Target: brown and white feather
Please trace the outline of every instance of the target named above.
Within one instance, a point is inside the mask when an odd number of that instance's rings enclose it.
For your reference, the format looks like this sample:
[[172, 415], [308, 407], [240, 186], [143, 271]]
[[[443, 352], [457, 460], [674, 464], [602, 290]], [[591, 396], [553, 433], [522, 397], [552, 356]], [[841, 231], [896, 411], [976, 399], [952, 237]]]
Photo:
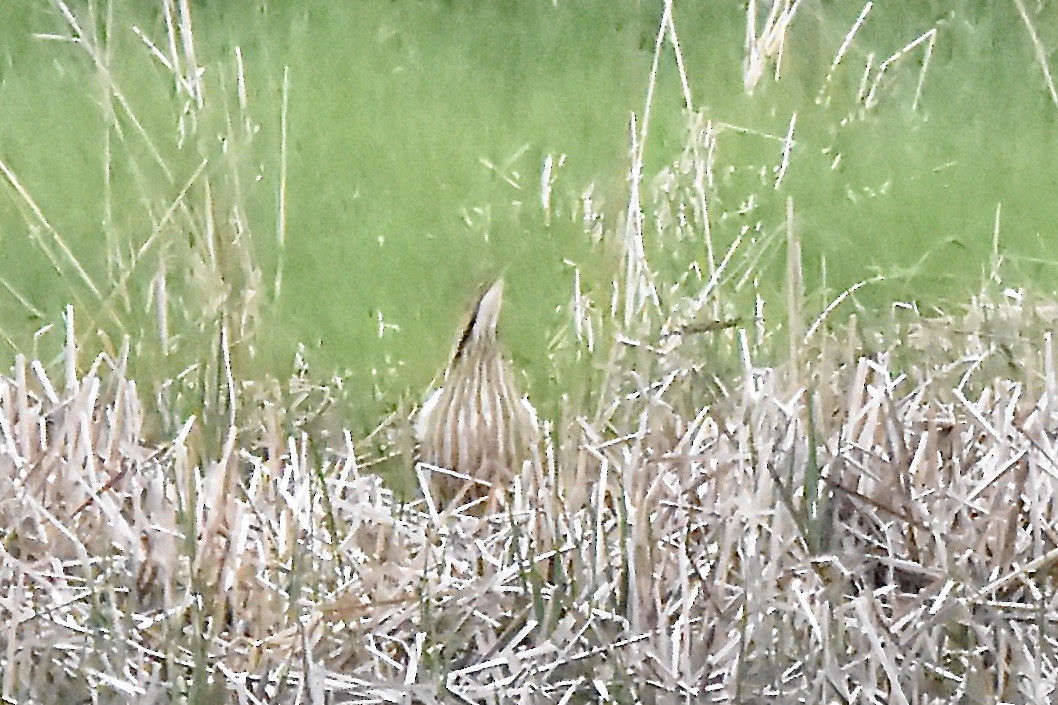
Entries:
[[502, 300], [503, 281], [499, 279], [486, 289], [477, 302], [446, 369], [441, 387], [428, 398], [418, 416], [416, 428], [420, 443], [420, 461], [472, 479], [467, 480], [436, 470], [432, 475], [431, 488], [434, 498], [446, 504], [455, 501], [464, 502], [487, 496], [497, 497], [509, 487], [525, 461], [532, 458], [538, 434], [535, 410], [517, 388], [514, 370], [497, 337], [497, 326]]

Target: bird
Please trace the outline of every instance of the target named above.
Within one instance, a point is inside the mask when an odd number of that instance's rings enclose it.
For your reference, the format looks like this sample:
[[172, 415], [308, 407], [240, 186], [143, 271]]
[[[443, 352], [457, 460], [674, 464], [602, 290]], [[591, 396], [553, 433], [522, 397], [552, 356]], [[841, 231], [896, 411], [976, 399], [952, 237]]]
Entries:
[[525, 462], [534, 458], [538, 435], [537, 414], [528, 399], [519, 392], [514, 368], [497, 336], [497, 329], [503, 294], [503, 279], [498, 279], [484, 287], [473, 308], [469, 321], [462, 330], [444, 372], [442, 383], [425, 401], [416, 419], [415, 428], [419, 443], [419, 462], [430, 466], [429, 487], [432, 499], [443, 507], [462, 506], [481, 500], [476, 506], [495, 507], [520, 473]]

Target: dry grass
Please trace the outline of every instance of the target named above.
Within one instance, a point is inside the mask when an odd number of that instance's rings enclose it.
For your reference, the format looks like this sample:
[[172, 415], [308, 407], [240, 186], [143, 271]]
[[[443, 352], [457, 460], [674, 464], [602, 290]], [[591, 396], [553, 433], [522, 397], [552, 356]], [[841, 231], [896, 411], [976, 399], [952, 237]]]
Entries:
[[[860, 356], [858, 338], [821, 335], [800, 369], [747, 366], [722, 394], [703, 403], [702, 346], [692, 337], [649, 349], [629, 341], [615, 348], [613, 372], [593, 414], [574, 414], [550, 434], [542, 470], [527, 464], [504, 510], [483, 517], [429, 512], [421, 500], [403, 505], [345, 449], [328, 449], [304, 432], [206, 456], [197, 447], [198, 420], [163, 447], [147, 447], [140, 438], [144, 409], [122, 359], [96, 358], [85, 375], [53, 384], [40, 364], [17, 360], [12, 375], [0, 381], [4, 612], [3, 695], [11, 701], [65, 701], [208, 702], [223, 691], [240, 702], [324, 702], [324, 692], [356, 702], [669, 700], [861, 702], [1041, 702], [1058, 679], [1049, 632], [1055, 613], [1058, 384], [1052, 340], [1034, 309], [1008, 302], [977, 305], [959, 321], [915, 321], [897, 336], [912, 341], [929, 330], [932, 369], [895, 368], [892, 354]], [[991, 371], [1015, 359], [1021, 381]], [[959, 333], [1005, 327], [1012, 338]]]
[[[285, 384], [254, 382], [241, 376], [262, 288], [239, 208], [217, 208], [200, 169], [158, 221], [159, 235], [174, 217], [202, 238], [190, 265], [203, 306], [173, 302], [162, 257], [150, 291], [158, 310], [158, 349], [192, 363], [143, 394], [128, 372], [137, 353], [126, 346], [87, 360], [69, 309], [61, 374], [21, 356], [0, 383], [0, 617], [0, 695], [8, 702], [533, 702], [835, 702], [839, 703], [1046, 702], [1058, 683], [1053, 631], [1058, 553], [1058, 377], [1054, 357], [1055, 309], [994, 287], [955, 317], [926, 316], [904, 305], [870, 319], [837, 313], [850, 292], [807, 317], [793, 205], [755, 241], [738, 237], [725, 253], [713, 250], [708, 205], [716, 135], [730, 129], [693, 116], [686, 152], [647, 189], [640, 178], [649, 120], [634, 126], [630, 201], [618, 226], [587, 212], [584, 225], [618, 251], [621, 273], [601, 300], [575, 286], [555, 365], [591, 381], [586, 398], [567, 398], [558, 417], [544, 424], [540, 461], [523, 464], [500, 508], [481, 517], [398, 499], [369, 469], [376, 447], [407, 448], [409, 419], [389, 419], [369, 440], [336, 442], [319, 421], [326, 397], [301, 369]], [[786, 246], [787, 312], [775, 335], [732, 303], [752, 287], [755, 262]], [[643, 231], [651, 226], [677, 256], [689, 232], [706, 238], [707, 263], [693, 274], [669, 279], [648, 258]], [[769, 17], [750, 67], [756, 84], [794, 18], [796, 3]], [[656, 46], [679, 47], [671, 13], [665, 12]], [[168, 4], [174, 33], [186, 23], [187, 3]], [[169, 336], [172, 309], [188, 318]], [[793, 121], [778, 156], [786, 164]]]

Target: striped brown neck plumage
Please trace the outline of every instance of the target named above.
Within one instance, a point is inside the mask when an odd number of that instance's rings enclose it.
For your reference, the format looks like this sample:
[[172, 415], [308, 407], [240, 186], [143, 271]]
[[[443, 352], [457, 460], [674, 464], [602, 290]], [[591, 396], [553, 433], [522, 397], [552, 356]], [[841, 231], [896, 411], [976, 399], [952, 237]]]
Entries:
[[416, 428], [420, 443], [420, 461], [457, 475], [431, 469], [430, 493], [439, 505], [462, 504], [483, 497], [490, 497], [489, 506], [499, 499], [521, 471], [523, 462], [533, 456], [537, 435], [536, 415], [528, 400], [519, 394], [512, 365], [506, 357], [496, 333], [502, 300], [503, 280], [498, 280], [486, 288], [476, 303], [470, 320], [459, 339], [440, 388], [429, 397], [418, 416]]

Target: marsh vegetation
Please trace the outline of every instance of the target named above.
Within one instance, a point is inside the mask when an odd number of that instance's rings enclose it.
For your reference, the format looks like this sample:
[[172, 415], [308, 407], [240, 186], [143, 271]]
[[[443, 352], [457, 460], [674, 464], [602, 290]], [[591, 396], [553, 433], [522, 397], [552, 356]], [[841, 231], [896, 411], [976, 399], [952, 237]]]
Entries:
[[[234, 9], [214, 3], [18, 3], [10, 11], [0, 69], [0, 226], [6, 245], [0, 281], [11, 372], [0, 380], [0, 575], [3, 585], [0, 695], [12, 702], [1047, 702], [1058, 680], [1053, 654], [1058, 411], [1049, 175], [1058, 98], [1051, 83], [1049, 7], [924, 3], [899, 14], [887, 6], [751, 2], [730, 17], [713, 4], [620, 2], [612, 13], [566, 5], [449, 7], [256, 4], [230, 29]], [[417, 464], [413, 418], [474, 287], [500, 270], [512, 289], [501, 330], [541, 417], [538, 455], [513, 471], [487, 510], [428, 502], [431, 469]], [[590, 72], [600, 70], [571, 108], [550, 83]]]

